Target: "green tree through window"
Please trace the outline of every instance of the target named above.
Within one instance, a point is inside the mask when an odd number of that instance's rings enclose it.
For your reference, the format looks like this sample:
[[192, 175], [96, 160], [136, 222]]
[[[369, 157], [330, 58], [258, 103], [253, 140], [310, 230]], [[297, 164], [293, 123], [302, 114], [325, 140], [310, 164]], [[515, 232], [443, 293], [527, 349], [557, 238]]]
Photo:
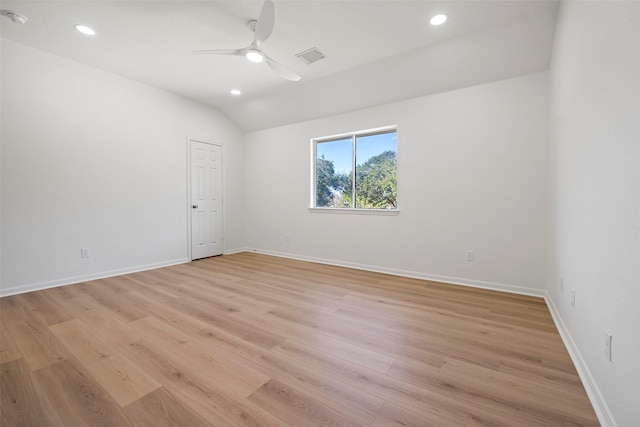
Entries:
[[316, 202], [318, 206], [330, 206], [334, 198], [334, 194], [343, 190], [344, 183], [343, 181], [344, 177], [342, 175], [335, 172], [333, 162], [326, 159], [323, 154], [316, 162]]
[[314, 141], [315, 157], [315, 207], [371, 209], [397, 209], [397, 133], [394, 129], [375, 133], [361, 133], [335, 139]]

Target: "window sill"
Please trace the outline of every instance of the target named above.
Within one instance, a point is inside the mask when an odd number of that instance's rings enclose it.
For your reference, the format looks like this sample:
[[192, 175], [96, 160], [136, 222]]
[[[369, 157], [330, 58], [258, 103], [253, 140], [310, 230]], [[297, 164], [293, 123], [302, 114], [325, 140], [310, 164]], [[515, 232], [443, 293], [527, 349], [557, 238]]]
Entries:
[[398, 216], [400, 212], [398, 209], [364, 209], [342, 208], [309, 208], [309, 212], [314, 213], [342, 214], [353, 215], [367, 215], [390, 216]]

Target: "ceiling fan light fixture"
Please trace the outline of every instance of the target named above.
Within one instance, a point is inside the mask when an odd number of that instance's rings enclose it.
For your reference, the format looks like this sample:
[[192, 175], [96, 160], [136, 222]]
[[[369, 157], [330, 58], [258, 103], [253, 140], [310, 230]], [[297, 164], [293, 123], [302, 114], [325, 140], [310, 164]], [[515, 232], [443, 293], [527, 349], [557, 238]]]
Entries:
[[447, 15], [443, 14], [438, 14], [431, 17], [430, 22], [431, 25], [436, 26], [442, 25], [447, 19]]
[[22, 24], [26, 23], [27, 19], [27, 17], [19, 13], [9, 10], [0, 10], [0, 15], [9, 18], [12, 22]]
[[275, 23], [275, 8], [273, 0], [264, 0], [261, 12], [259, 18], [248, 22], [248, 26], [254, 33], [253, 41], [246, 47], [238, 49], [225, 49], [203, 50], [194, 51], [193, 53], [201, 53], [221, 55], [244, 56], [250, 61], [256, 63], [265, 62], [271, 70], [284, 79], [295, 82], [301, 80], [301, 76], [292, 71], [282, 64], [271, 58], [260, 50], [260, 46], [270, 37], [273, 31]]
[[74, 27], [77, 31], [83, 34], [90, 36], [93, 36], [97, 33], [93, 29], [84, 25], [78, 24], [77, 23]]
[[256, 50], [252, 49], [250, 49], [245, 53], [245, 57], [250, 61], [255, 63], [259, 63], [264, 61], [264, 55], [260, 52]]

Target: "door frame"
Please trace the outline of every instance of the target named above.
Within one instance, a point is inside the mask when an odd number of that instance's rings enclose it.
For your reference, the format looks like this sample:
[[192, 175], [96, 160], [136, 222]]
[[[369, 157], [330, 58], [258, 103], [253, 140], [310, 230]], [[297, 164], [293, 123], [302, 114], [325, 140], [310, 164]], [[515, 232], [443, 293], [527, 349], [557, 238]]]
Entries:
[[222, 187], [222, 196], [221, 200], [222, 208], [222, 231], [221, 235], [222, 243], [222, 255], [224, 255], [226, 251], [226, 241], [224, 237], [226, 216], [226, 206], [225, 202], [226, 196], [224, 160], [224, 145], [212, 142], [205, 139], [186, 137], [186, 144], [187, 173], [186, 198], [187, 222], [187, 252], [189, 261], [193, 261], [192, 254], [192, 218], [191, 183], [191, 174], [192, 170], [191, 157], [191, 152], [192, 142], [202, 143], [219, 147], [221, 155], [220, 164], [222, 179], [221, 183]]

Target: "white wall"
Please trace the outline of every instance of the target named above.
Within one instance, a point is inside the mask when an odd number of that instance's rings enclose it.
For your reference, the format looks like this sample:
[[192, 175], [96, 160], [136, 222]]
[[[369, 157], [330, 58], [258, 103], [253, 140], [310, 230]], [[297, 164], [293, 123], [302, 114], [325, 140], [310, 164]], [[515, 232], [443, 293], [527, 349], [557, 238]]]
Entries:
[[[546, 190], [548, 145], [548, 74], [544, 72], [311, 121], [247, 134], [245, 140], [246, 245], [261, 251], [470, 284], [542, 294], [545, 280], [547, 194]], [[310, 213], [310, 138], [394, 124], [398, 125], [398, 148], [399, 216], [375, 216]], [[475, 250], [476, 261], [466, 261], [467, 249]]]
[[[242, 247], [242, 170], [242, 134], [214, 108], [6, 40], [2, 40], [2, 282], [0, 290], [4, 294], [187, 260], [187, 136], [224, 144], [226, 195], [226, 249]], [[90, 247], [91, 258], [80, 259], [80, 247]]]
[[[562, 326], [574, 342], [572, 347], [595, 395], [604, 425], [635, 426], [640, 425], [640, 290], [640, 26], [640, 2], [574, 2], [562, 3], [557, 30], [551, 70], [551, 226], [548, 292]], [[613, 333], [613, 358], [610, 363], [604, 356], [604, 329]], [[569, 296], [571, 288], [576, 290], [576, 309], [570, 307]], [[559, 279], [564, 276], [564, 294], [559, 290]]]

